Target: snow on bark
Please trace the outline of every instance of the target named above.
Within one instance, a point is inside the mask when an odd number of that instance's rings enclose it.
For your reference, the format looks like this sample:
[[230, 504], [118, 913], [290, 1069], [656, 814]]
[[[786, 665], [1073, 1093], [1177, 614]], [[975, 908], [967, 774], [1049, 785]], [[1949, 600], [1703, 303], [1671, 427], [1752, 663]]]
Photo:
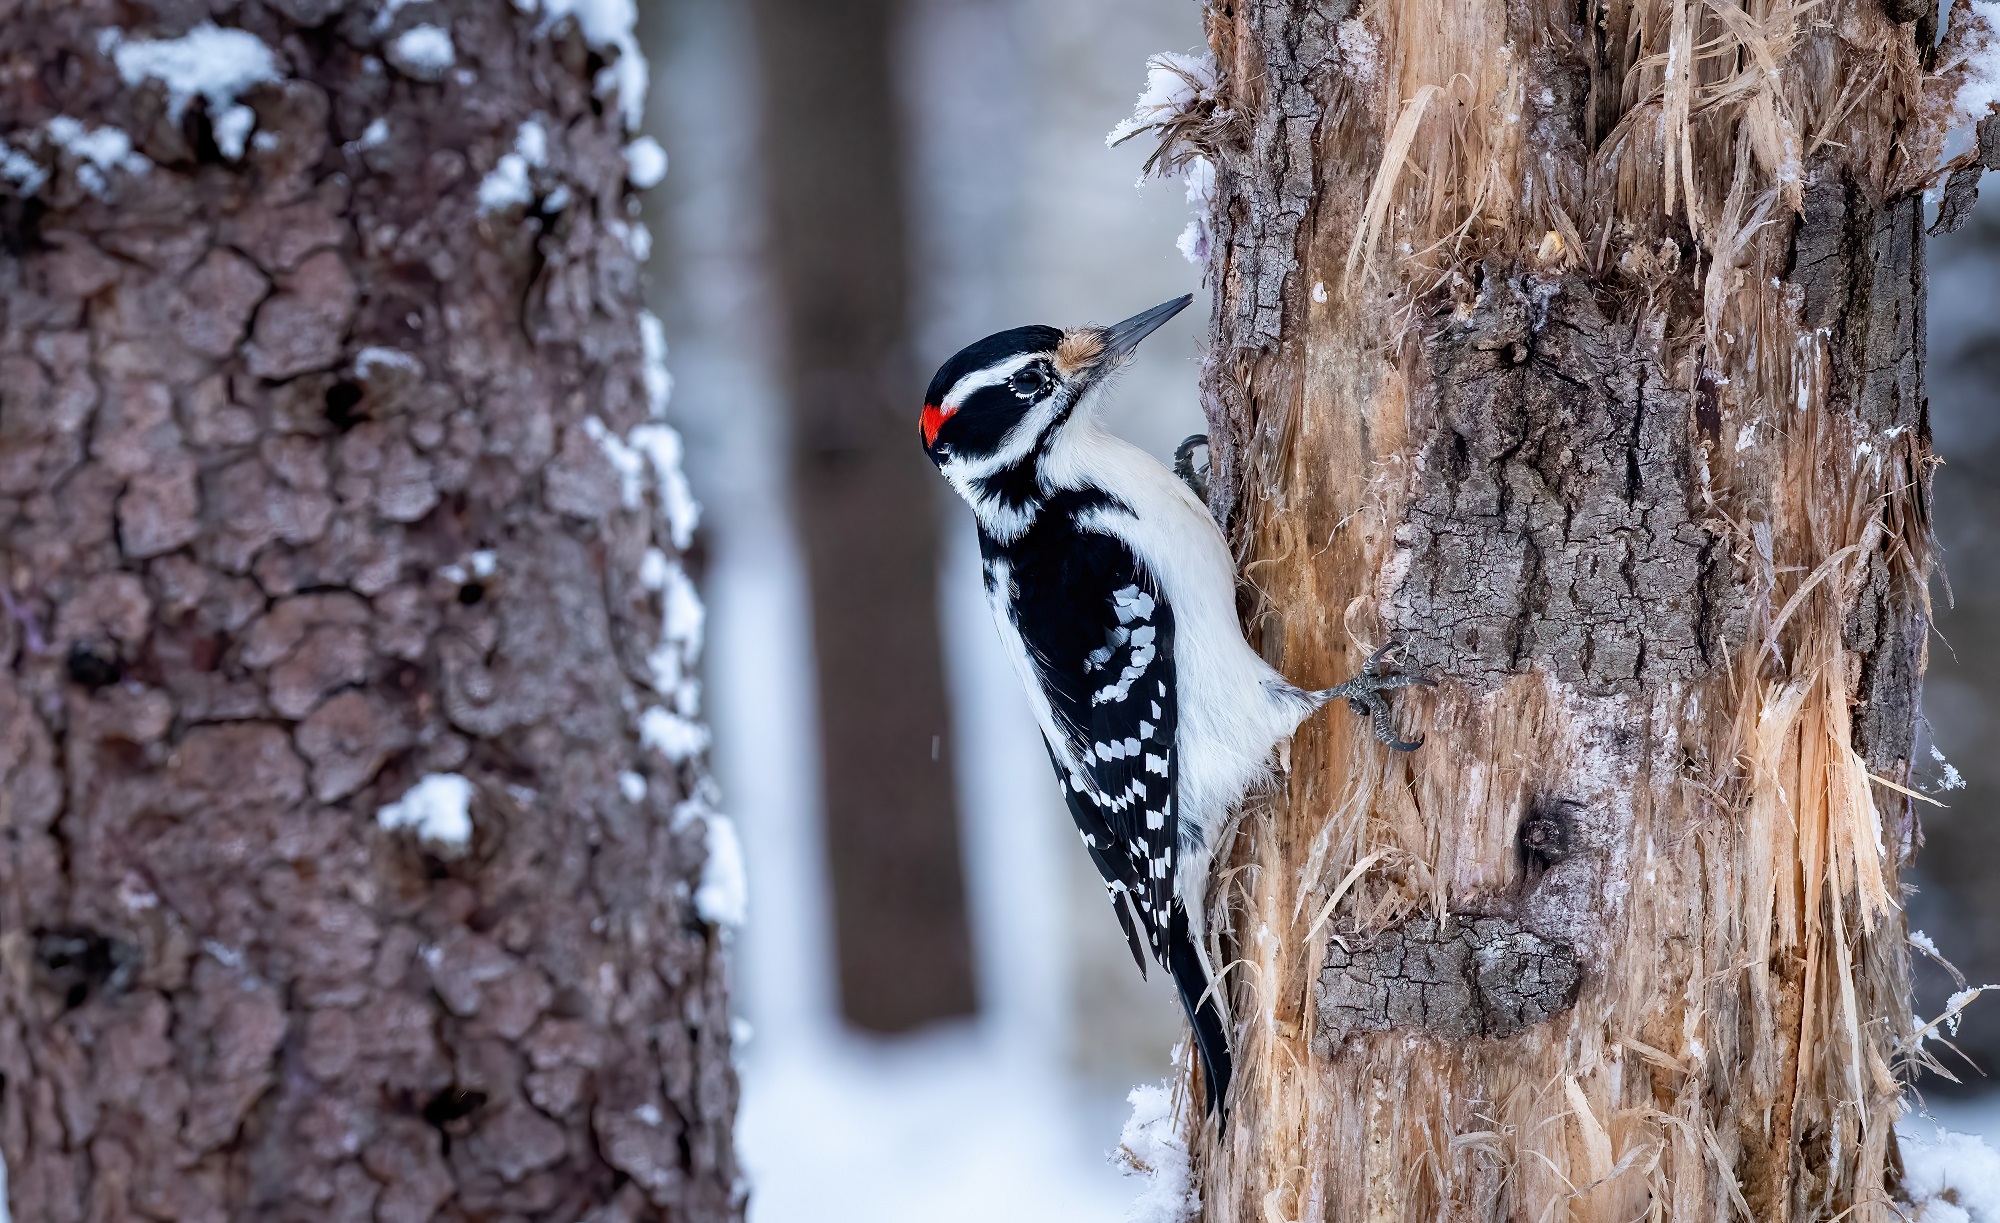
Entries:
[[425, 843], [436, 847], [447, 856], [461, 855], [470, 842], [473, 828], [470, 810], [473, 787], [469, 780], [457, 774], [439, 774], [425, 777], [398, 800], [379, 809], [376, 818], [379, 826], [388, 831], [409, 830]]
[[1902, 1189], [1914, 1210], [1911, 1223], [2000, 1223], [2000, 1156], [1978, 1136], [1940, 1131], [1934, 1139], [1904, 1136], [1901, 1147], [1904, 1170]]
[[513, 149], [502, 156], [494, 168], [482, 179], [478, 194], [480, 211], [484, 213], [496, 212], [509, 207], [529, 205], [535, 197], [530, 171], [545, 168], [548, 161], [547, 133], [539, 119], [529, 119], [519, 125]]
[[125, 41], [123, 31], [109, 30], [99, 44], [110, 53], [126, 85], [136, 87], [148, 80], [158, 80], [168, 88], [168, 117], [177, 123], [190, 100], [198, 95], [206, 101], [218, 148], [232, 160], [240, 158], [255, 121], [254, 111], [236, 100], [253, 86], [280, 80], [274, 53], [257, 35], [241, 29], [225, 29], [206, 21], [176, 39]]
[[707, 855], [700, 884], [695, 897], [696, 907], [703, 919], [719, 926], [733, 928], [741, 926], [747, 917], [748, 903], [747, 877], [740, 840], [733, 819], [720, 813], [708, 812], [703, 816], [706, 833]]
[[1200, 1206], [1190, 1155], [1184, 1132], [1187, 1119], [1184, 1114], [1185, 1096], [1170, 1085], [1146, 1085], [1134, 1088], [1127, 1096], [1133, 1111], [1122, 1127], [1117, 1159], [1126, 1172], [1142, 1182], [1142, 1191], [1124, 1216], [1126, 1223], [1186, 1223], [1197, 1216]]
[[637, 10], [634, 0], [514, 0], [516, 6], [526, 12], [542, 12], [544, 31], [566, 18], [574, 19], [580, 32], [593, 46], [616, 49], [617, 57], [599, 73], [595, 86], [599, 96], [616, 94], [626, 127], [636, 131], [642, 121], [649, 82], [649, 69], [636, 37]]
[[1188, 126], [1198, 126], [1213, 107], [1216, 75], [1213, 56], [1162, 52], [1148, 61], [1147, 83], [1138, 98], [1132, 115], [1116, 124], [1105, 140], [1113, 148], [1144, 133], [1153, 133], [1159, 139], [1160, 149], [1147, 162], [1147, 172], [1166, 177], [1178, 176], [1185, 189], [1187, 202], [1193, 206], [1194, 215], [1176, 242], [1177, 248], [1190, 263], [1206, 268], [1209, 256], [1211, 235], [1209, 215], [1214, 193], [1214, 165], [1211, 159], [1188, 143]]
[[418, 80], [437, 81], [457, 62], [455, 46], [449, 31], [437, 25], [424, 24], [411, 27], [392, 39], [386, 51], [387, 60], [400, 71]]
[[627, 144], [625, 154], [629, 180], [636, 189], [646, 190], [658, 184], [664, 177], [668, 168], [668, 156], [657, 140], [649, 136], [643, 136]]

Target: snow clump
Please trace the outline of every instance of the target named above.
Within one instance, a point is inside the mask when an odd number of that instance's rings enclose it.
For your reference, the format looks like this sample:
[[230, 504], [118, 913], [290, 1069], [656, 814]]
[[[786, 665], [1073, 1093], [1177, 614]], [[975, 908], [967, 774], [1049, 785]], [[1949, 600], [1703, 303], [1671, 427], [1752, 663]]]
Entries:
[[418, 80], [433, 81], [440, 79], [456, 62], [454, 45], [448, 30], [433, 24], [422, 24], [411, 27], [391, 41], [386, 53], [388, 60], [400, 71]]
[[[2000, 0], [1970, 0], [1970, 18], [1954, 40], [1966, 48], [1965, 73], [1954, 100], [1955, 110], [1963, 120], [1975, 122], [1982, 120], [2000, 101]], [[1954, 11], [1951, 18], [1956, 22], [1960, 14]]]
[[503, 155], [493, 169], [482, 180], [478, 194], [480, 213], [490, 213], [515, 205], [526, 205], [534, 199], [529, 170], [544, 168], [547, 163], [547, 132], [539, 120], [531, 118], [518, 126], [513, 150]]
[[461, 775], [453, 773], [427, 775], [397, 801], [378, 809], [377, 825], [386, 830], [410, 829], [424, 842], [435, 846], [448, 855], [460, 854], [470, 842], [472, 827], [469, 806], [473, 790], [472, 783]]
[[1978, 1136], [1939, 1131], [1934, 1141], [1899, 1134], [1904, 1165], [1903, 1189], [1915, 1209], [1912, 1223], [2000, 1223], [2000, 1157]]
[[647, 708], [641, 716], [639, 730], [642, 745], [659, 752], [673, 763], [684, 763], [708, 749], [710, 741], [709, 730], [700, 723], [661, 707]]
[[1190, 1155], [1175, 1108], [1173, 1091], [1166, 1084], [1137, 1086], [1127, 1097], [1134, 1109], [1121, 1131], [1118, 1159], [1128, 1174], [1145, 1181], [1142, 1192], [1125, 1214], [1126, 1223], [1185, 1223], [1197, 1215], [1200, 1201], [1194, 1187]]
[[79, 160], [76, 177], [89, 192], [102, 197], [108, 185], [106, 174], [115, 167], [135, 176], [149, 173], [152, 164], [148, 158], [134, 150], [129, 135], [120, 129], [112, 127], [87, 128], [80, 120], [64, 115], [49, 119], [44, 129], [53, 143]]
[[1184, 184], [1187, 202], [1194, 206], [1194, 215], [1175, 243], [1185, 258], [1200, 267], [1207, 263], [1212, 237], [1209, 221], [1216, 172], [1211, 159], [1199, 153], [1173, 150], [1175, 138], [1167, 129], [1178, 119], [1214, 97], [1217, 77], [1212, 56], [1164, 52], [1149, 59], [1146, 87], [1139, 96], [1132, 115], [1115, 126], [1107, 136], [1106, 145], [1114, 147], [1147, 131], [1161, 132], [1165, 154], [1153, 163], [1156, 173], [1165, 178], [1178, 173]]
[[657, 140], [650, 136], [643, 136], [626, 145], [624, 151], [628, 178], [634, 187], [644, 191], [656, 185], [665, 177], [668, 166], [668, 156]]
[[724, 927], [740, 927], [747, 917], [747, 876], [740, 839], [732, 818], [713, 812], [704, 812], [707, 854], [703, 867], [701, 880], [694, 897], [697, 912], [703, 920]]
[[599, 98], [615, 91], [626, 128], [637, 131], [642, 121], [649, 82], [649, 69], [636, 35], [637, 10], [635, 0], [513, 0], [518, 11], [543, 14], [539, 32], [546, 32], [566, 18], [574, 18], [586, 41], [597, 47], [613, 47], [619, 52], [616, 60], [601, 70], [593, 85]]
[[111, 56], [125, 84], [135, 88], [147, 80], [158, 80], [168, 88], [169, 119], [178, 123], [192, 97], [205, 99], [218, 149], [231, 160], [240, 159], [256, 119], [253, 111], [236, 99], [254, 85], [281, 80], [272, 49], [252, 32], [204, 22], [177, 39], [124, 41], [122, 31], [107, 31], [100, 43]]
[[1951, 763], [1937, 746], [1931, 745], [1930, 750], [1931, 757], [1941, 766], [1942, 774], [1940, 788], [1947, 790], [1965, 789], [1966, 782], [1961, 772]]

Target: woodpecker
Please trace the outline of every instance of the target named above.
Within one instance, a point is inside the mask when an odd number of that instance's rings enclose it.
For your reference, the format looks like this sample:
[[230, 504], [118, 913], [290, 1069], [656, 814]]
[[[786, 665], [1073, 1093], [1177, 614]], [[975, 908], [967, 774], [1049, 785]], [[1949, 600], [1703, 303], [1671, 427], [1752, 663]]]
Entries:
[[[1190, 294], [1108, 327], [1025, 326], [987, 336], [948, 359], [930, 383], [919, 420], [924, 451], [976, 516], [987, 598], [1002, 640], [1026, 691], [1068, 807], [1143, 976], [1148, 951], [1170, 974], [1196, 1039], [1212, 1114], [1225, 1098], [1231, 1075], [1230, 1041], [1204, 942], [1204, 902], [1211, 862], [1230, 813], [1249, 790], [1273, 775], [1276, 750], [1312, 712], [1338, 697], [1373, 717], [1376, 736], [1397, 751], [1420, 746], [1397, 738], [1383, 693], [1430, 680], [1385, 668], [1386, 649], [1375, 653], [1360, 676], [1333, 689], [1304, 690], [1286, 681], [1244, 641], [1237, 618], [1235, 570], [1225, 540], [1200, 498], [1156, 458], [1105, 431], [1095, 416], [1106, 386], [1144, 338], [1192, 302]], [[1191, 438], [1176, 460], [1191, 475]]]

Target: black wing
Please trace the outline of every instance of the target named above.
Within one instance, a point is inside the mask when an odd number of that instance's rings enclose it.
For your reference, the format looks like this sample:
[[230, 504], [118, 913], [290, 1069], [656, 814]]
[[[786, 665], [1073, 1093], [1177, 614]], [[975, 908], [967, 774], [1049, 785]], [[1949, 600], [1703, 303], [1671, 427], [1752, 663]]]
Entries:
[[1016, 627], [1040, 668], [1045, 693], [1068, 741], [1049, 746], [1070, 812], [1109, 890], [1143, 973], [1141, 939], [1164, 964], [1168, 955], [1175, 890], [1177, 833], [1175, 732], [1177, 717], [1173, 662], [1174, 618], [1153, 576], [1123, 542], [1107, 534], [1077, 530], [1068, 540], [1009, 557]]

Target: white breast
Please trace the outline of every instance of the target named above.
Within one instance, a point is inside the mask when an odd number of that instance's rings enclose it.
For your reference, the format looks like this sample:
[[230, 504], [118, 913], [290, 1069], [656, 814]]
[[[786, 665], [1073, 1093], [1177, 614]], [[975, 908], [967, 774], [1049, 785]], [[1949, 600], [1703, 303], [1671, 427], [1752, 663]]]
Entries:
[[[1090, 419], [1072, 420], [1052, 442], [1041, 467], [1043, 481], [1051, 490], [1101, 486], [1131, 509], [1098, 511], [1088, 524], [1122, 539], [1155, 575], [1174, 616], [1174, 657], [1178, 702], [1179, 802], [1183, 858], [1204, 867], [1220, 827], [1244, 792], [1269, 774], [1275, 747], [1291, 735], [1313, 705], [1243, 641], [1236, 611], [1234, 568], [1224, 538], [1206, 508], [1172, 472], [1146, 452], [1102, 430]], [[1190, 885], [1205, 884], [1205, 870], [1194, 870]]]

